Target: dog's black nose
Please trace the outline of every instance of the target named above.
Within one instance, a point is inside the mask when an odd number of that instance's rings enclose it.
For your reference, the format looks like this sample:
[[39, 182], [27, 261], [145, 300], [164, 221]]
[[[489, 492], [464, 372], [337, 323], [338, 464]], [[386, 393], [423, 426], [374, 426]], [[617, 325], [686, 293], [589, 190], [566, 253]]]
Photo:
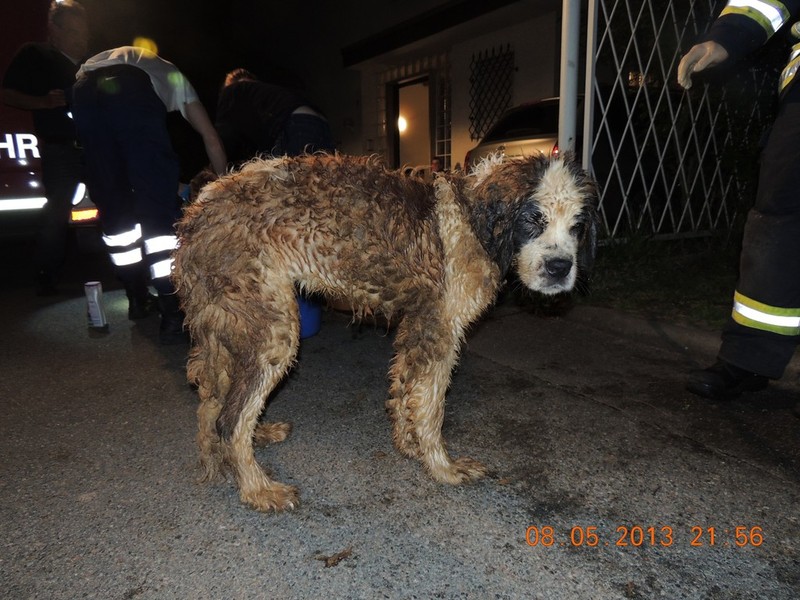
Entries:
[[573, 263], [570, 259], [550, 259], [545, 262], [545, 270], [552, 278], [563, 278], [568, 275], [572, 267]]

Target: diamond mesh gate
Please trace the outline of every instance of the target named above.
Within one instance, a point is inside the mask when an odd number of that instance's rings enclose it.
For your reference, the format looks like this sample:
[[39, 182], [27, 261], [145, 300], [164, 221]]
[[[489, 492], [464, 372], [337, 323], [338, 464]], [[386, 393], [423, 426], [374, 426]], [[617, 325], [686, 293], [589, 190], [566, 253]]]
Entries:
[[596, 10], [589, 10], [589, 20], [596, 18], [597, 38], [593, 81], [594, 109], [591, 166], [599, 185], [604, 232], [608, 238], [636, 234], [659, 237], [682, 237], [729, 229], [752, 203], [755, 189], [759, 140], [770, 121], [776, 93], [780, 57], [770, 43], [761, 53], [776, 55], [772, 61], [760, 56], [732, 71], [718, 68], [708, 73], [719, 81], [699, 81], [686, 93], [676, 84], [677, 68], [681, 55], [697, 40], [725, 4], [719, 0], [595, 0]]

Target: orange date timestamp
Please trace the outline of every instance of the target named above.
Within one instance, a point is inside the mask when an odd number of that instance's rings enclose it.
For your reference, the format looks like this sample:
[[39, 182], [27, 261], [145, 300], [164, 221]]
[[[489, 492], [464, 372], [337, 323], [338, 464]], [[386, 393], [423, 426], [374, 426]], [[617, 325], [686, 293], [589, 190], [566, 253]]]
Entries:
[[573, 526], [567, 531], [561, 531], [551, 526], [529, 526], [525, 533], [526, 544], [532, 547], [622, 547], [668, 547], [680, 545], [687, 545], [691, 547], [761, 547], [764, 542], [764, 533], [762, 527], [737, 525], [732, 527], [698, 526], [691, 526], [676, 528], [666, 525], [649, 526], [631, 525], [619, 525], [613, 532], [602, 529], [596, 526]]

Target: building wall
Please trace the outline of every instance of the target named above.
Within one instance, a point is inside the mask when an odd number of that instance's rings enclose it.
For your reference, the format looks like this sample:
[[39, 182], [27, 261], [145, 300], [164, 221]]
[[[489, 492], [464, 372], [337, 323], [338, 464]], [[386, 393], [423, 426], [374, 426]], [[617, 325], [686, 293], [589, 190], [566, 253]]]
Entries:
[[478, 142], [470, 138], [470, 63], [474, 53], [509, 44], [514, 51], [516, 68], [512, 97], [512, 105], [523, 103], [558, 94], [559, 51], [560, 37], [560, 13], [544, 14], [519, 24], [469, 41], [455, 46], [450, 51], [450, 65], [452, 89], [452, 164], [463, 163], [465, 153]]
[[[542, 13], [528, 20], [443, 48], [433, 39], [427, 41], [427, 47], [420, 48], [404, 59], [395, 57], [375, 61], [358, 67], [361, 103], [357, 111], [351, 102], [348, 106], [329, 107], [333, 114], [342, 115], [335, 120], [347, 120], [348, 128], [338, 136], [342, 152], [361, 154], [386, 154], [385, 142], [385, 88], [388, 81], [411, 77], [445, 67], [449, 69], [451, 85], [452, 142], [451, 165], [463, 164], [464, 154], [478, 142], [470, 138], [470, 65], [473, 55], [497, 47], [509, 45], [514, 52], [516, 65], [511, 105], [557, 95], [558, 85], [560, 30], [560, 12]], [[341, 96], [352, 98], [352, 93]]]

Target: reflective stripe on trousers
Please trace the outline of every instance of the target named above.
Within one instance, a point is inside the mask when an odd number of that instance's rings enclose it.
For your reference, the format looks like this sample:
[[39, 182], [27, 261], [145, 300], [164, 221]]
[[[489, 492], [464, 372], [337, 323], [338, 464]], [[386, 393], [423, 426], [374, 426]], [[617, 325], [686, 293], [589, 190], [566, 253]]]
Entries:
[[107, 248], [111, 260], [114, 265], [118, 267], [133, 265], [142, 262], [143, 257], [140, 245], [142, 237], [141, 225], [137, 224], [130, 230], [115, 234], [110, 235], [104, 234], [102, 238]]
[[144, 249], [150, 264], [150, 274], [152, 279], [167, 278], [171, 275], [173, 264], [172, 252], [178, 247], [178, 238], [173, 235], [161, 235], [150, 238], [144, 240]]
[[734, 296], [734, 301], [732, 317], [736, 322], [743, 326], [787, 336], [800, 336], [800, 308], [785, 308], [770, 306], [747, 297], [737, 291]]

